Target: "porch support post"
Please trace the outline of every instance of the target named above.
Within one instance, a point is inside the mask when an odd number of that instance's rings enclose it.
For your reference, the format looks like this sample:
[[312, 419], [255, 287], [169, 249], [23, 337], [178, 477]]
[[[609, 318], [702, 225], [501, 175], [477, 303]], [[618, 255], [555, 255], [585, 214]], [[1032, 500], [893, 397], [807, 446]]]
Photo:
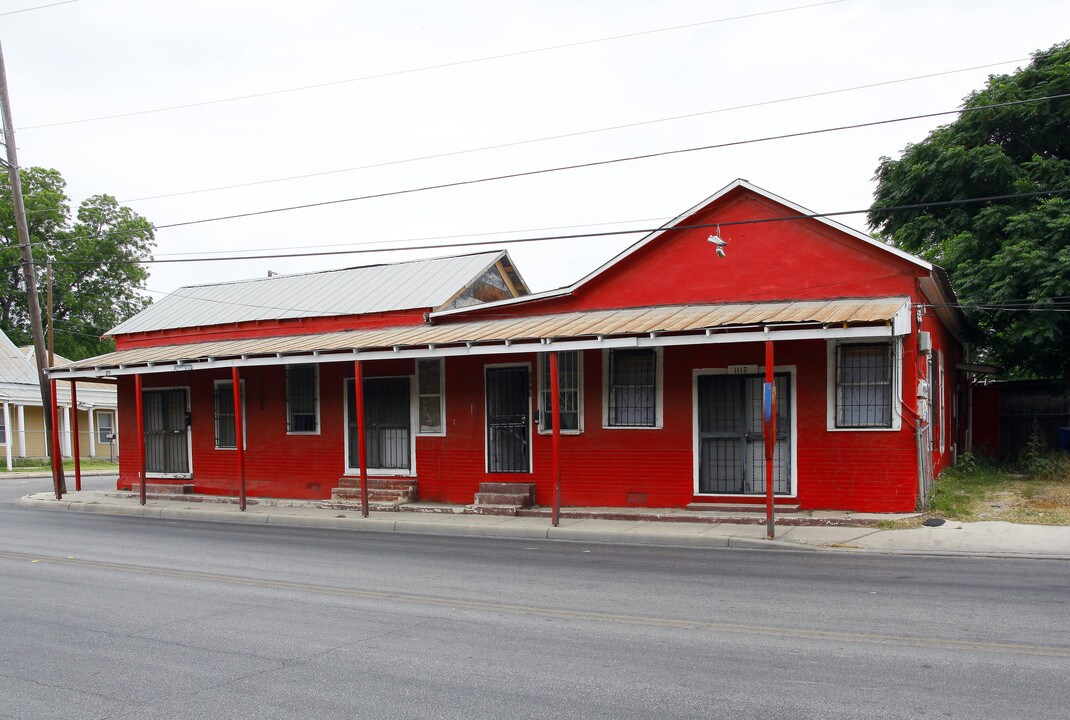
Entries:
[[771, 539], [775, 538], [774, 499], [773, 487], [774, 483], [774, 474], [773, 463], [776, 444], [776, 417], [777, 411], [775, 399], [774, 370], [774, 349], [772, 340], [765, 340], [765, 381], [769, 406], [763, 408], [763, 414], [768, 414], [763, 420], [763, 432], [765, 436], [765, 477], [767, 538]]
[[140, 486], [140, 503], [143, 507], [146, 503], [146, 470], [143, 404], [143, 383], [141, 374], [135, 374], [135, 404], [137, 447], [138, 469], [137, 473]]
[[555, 528], [559, 525], [560, 503], [561, 494], [560, 489], [560, 454], [559, 450], [560, 432], [560, 401], [559, 378], [559, 361], [558, 352], [549, 352], [550, 374], [552, 449], [553, 479], [554, 483], [553, 491], [552, 524]]
[[96, 443], [94, 415], [95, 409], [91, 404], [87, 410], [87, 432], [89, 443], [90, 459], [96, 459]]
[[21, 405], [17, 405], [16, 412], [18, 427], [18, 455], [23, 458], [26, 457], [26, 441], [25, 418], [25, 406]]
[[70, 382], [71, 398], [72, 428], [72, 454], [74, 462], [75, 482], [76, 491], [81, 491], [80, 445], [79, 440], [78, 406], [77, 401], [76, 381], [72, 379]]
[[362, 360], [354, 360], [354, 367], [355, 376], [354, 381], [356, 423], [358, 438], [359, 467], [360, 477], [362, 517], [368, 517], [368, 488], [366, 454], [365, 422], [364, 407]]
[[51, 400], [50, 410], [52, 423], [51, 450], [51, 459], [56, 500], [62, 499], [63, 489], [61, 485], [62, 471], [62, 458], [59, 425], [58, 396], [57, 380], [50, 380]]
[[244, 420], [241, 398], [241, 389], [239, 368], [235, 365], [232, 369], [232, 384], [234, 408], [236, 450], [240, 480], [239, 492], [240, 506], [240, 511], [246, 511], [246, 469], [243, 424]]
[[3, 404], [3, 414], [5, 435], [4, 439], [5, 451], [6, 467], [9, 472], [13, 470], [12, 455], [12, 433], [10, 405], [6, 400]]

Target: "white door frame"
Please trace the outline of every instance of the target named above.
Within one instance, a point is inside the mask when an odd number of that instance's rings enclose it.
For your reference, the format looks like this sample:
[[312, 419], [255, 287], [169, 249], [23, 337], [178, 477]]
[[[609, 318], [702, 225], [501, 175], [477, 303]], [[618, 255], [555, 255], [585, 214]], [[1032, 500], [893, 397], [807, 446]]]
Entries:
[[[693, 449], [693, 495], [704, 497], [765, 497], [756, 495], [747, 495], [735, 493], [699, 493], [699, 485], [700, 463], [698, 377], [709, 375], [737, 375], [727, 368], [705, 368], [701, 369], [693, 369], [692, 388], [692, 427]], [[779, 498], [798, 498], [798, 464], [797, 459], [798, 449], [797, 414], [797, 365], [774, 366], [774, 373], [789, 374], [789, 390], [791, 395], [789, 444], [790, 454], [790, 493], [774, 495]], [[765, 365], [758, 366], [758, 374], [764, 377]], [[754, 373], [747, 373], [749, 377]]]

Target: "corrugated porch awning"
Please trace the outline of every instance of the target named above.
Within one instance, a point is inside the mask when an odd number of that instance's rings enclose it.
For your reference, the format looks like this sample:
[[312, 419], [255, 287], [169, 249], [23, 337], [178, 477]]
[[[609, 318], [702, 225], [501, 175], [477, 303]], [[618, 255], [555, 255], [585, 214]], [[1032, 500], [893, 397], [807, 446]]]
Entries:
[[661, 306], [587, 311], [486, 320], [193, 343], [126, 349], [49, 370], [54, 378], [100, 377], [239, 366], [333, 362], [404, 357], [433, 357], [620, 347], [641, 347], [753, 342], [769, 339], [782, 340], [891, 337], [909, 332], [910, 299], [905, 297]]

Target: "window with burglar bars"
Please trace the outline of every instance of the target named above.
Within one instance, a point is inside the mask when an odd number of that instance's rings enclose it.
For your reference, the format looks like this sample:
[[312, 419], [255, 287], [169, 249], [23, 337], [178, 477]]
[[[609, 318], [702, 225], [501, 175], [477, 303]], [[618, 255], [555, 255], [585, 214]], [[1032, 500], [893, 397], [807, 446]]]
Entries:
[[[215, 416], [215, 449], [237, 449], [236, 433], [235, 412], [233, 397], [233, 381], [216, 381], [214, 390], [215, 394], [214, 402]], [[244, 389], [244, 380], [240, 384], [242, 398], [243, 420], [243, 430], [244, 428], [244, 410], [245, 406]], [[243, 447], [244, 443], [244, 432], [243, 434]]]
[[657, 427], [657, 352], [653, 349], [635, 350], [611, 350], [609, 356], [608, 381], [608, 426], [613, 427]]
[[[580, 424], [582, 356], [579, 351], [558, 351], [559, 405], [560, 427], [561, 431], [582, 431]], [[552, 431], [552, 403], [550, 365], [549, 355], [541, 355], [539, 359], [540, 364], [539, 415], [539, 430], [545, 432]]]
[[837, 347], [836, 360], [836, 426], [840, 428], [892, 428], [893, 372], [893, 346], [889, 343], [873, 344], [842, 344]]
[[286, 371], [287, 417], [287, 433], [318, 433], [319, 400], [318, 393], [318, 367], [312, 364], [288, 365]]

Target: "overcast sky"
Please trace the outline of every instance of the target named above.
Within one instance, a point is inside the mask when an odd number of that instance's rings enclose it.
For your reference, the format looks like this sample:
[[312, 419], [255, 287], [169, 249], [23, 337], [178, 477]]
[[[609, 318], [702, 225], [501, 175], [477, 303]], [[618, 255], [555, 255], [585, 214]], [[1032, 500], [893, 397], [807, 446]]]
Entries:
[[[756, 0], [390, 1], [81, 0], [21, 13], [13, 12], [59, 0], [0, 0], [0, 29], [15, 117], [20, 165], [54, 167], [65, 176], [74, 205], [89, 195], [107, 192], [160, 225], [565, 165], [955, 109], [993, 73], [1010, 72], [1070, 34], [1070, 3], [1065, 0], [916, 0]], [[157, 255], [319, 251], [385, 241], [454, 242], [593, 230], [651, 227], [682, 212], [740, 176], [819, 213], [866, 208], [872, 200], [873, 175], [881, 156], [894, 156], [952, 116], [685, 154], [157, 231]], [[466, 250], [445, 250], [152, 266], [149, 288], [158, 296], [182, 285], [367, 264]], [[510, 252], [533, 290], [557, 287], [581, 277], [637, 239], [627, 236], [510, 245]], [[935, 77], [853, 90], [849, 88], [940, 73]], [[863, 215], [842, 220], [865, 230]]]

